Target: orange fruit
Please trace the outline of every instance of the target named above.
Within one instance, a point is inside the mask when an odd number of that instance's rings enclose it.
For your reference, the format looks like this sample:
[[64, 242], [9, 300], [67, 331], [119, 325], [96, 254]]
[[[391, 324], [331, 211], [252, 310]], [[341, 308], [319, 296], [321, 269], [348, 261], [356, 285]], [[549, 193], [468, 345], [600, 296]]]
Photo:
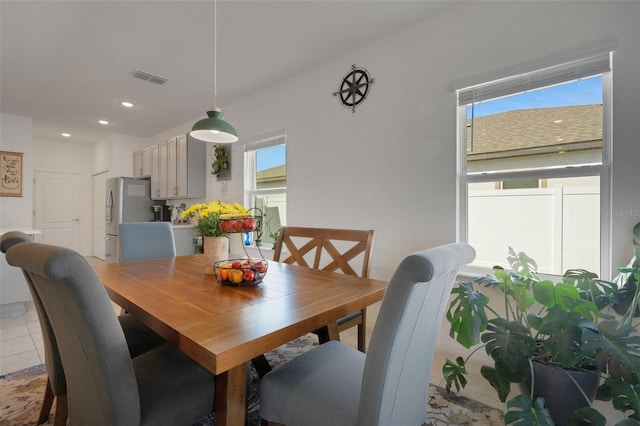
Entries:
[[222, 281], [226, 281], [229, 280], [229, 270], [227, 269], [219, 269], [218, 272], [218, 279]]

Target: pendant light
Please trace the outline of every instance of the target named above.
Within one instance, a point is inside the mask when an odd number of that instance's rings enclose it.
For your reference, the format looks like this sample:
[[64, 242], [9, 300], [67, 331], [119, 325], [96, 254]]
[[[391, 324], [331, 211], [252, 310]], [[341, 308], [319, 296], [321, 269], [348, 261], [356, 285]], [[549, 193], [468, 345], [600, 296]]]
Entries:
[[234, 127], [223, 119], [224, 115], [217, 105], [217, 0], [214, 0], [214, 87], [213, 108], [207, 112], [208, 118], [200, 120], [193, 125], [190, 135], [194, 138], [205, 142], [222, 143], [230, 143], [238, 141], [237, 133]]

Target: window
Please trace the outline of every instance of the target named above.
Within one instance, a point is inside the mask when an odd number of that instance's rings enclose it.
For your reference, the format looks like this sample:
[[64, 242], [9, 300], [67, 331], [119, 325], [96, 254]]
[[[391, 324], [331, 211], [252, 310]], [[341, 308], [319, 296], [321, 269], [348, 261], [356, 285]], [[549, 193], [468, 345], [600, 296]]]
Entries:
[[286, 137], [282, 133], [276, 136], [266, 137], [261, 140], [245, 144], [245, 205], [258, 208], [263, 214], [263, 231], [260, 237], [262, 243], [274, 243], [278, 229], [286, 224]]
[[577, 61], [458, 90], [458, 127], [459, 155], [458, 228], [459, 240], [470, 243], [478, 252], [473, 267], [486, 268], [505, 264], [508, 247], [523, 251], [536, 260], [540, 273], [561, 274], [569, 268], [583, 268], [607, 277], [610, 273], [608, 237], [609, 224], [601, 213], [609, 208], [610, 156], [609, 118], [610, 112], [611, 54], [607, 53]]

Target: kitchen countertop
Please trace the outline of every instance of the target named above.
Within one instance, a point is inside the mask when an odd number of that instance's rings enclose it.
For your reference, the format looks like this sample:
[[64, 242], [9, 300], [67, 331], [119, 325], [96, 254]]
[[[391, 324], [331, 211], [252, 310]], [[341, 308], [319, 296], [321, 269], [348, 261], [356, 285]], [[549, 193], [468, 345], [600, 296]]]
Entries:
[[176, 229], [185, 228], [194, 228], [195, 226], [191, 224], [172, 224], [172, 228]]
[[29, 235], [39, 235], [43, 232], [41, 230], [35, 229], [28, 227], [10, 227], [6, 228], [0, 228], [0, 235], [1, 235], [7, 232], [13, 231], [17, 231], [22, 232]]

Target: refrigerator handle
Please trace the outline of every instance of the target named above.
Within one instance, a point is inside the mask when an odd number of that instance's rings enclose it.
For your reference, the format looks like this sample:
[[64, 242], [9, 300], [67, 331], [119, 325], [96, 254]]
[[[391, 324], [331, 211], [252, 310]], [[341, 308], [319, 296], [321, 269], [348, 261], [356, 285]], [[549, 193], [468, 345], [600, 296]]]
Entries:
[[112, 223], [113, 198], [113, 191], [109, 189], [109, 193], [107, 197], [107, 202], [105, 208], [105, 217], [107, 225]]

